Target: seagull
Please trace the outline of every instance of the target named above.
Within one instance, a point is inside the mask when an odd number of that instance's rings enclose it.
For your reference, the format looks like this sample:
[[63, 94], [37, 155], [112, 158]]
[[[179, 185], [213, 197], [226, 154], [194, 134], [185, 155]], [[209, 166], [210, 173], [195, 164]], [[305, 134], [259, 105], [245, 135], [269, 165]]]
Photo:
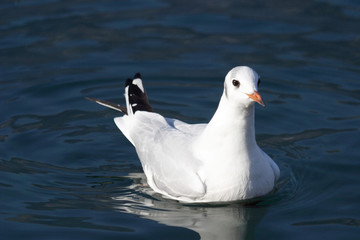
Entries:
[[102, 105], [122, 112], [124, 116], [113, 118], [116, 125], [135, 148], [142, 165], [149, 186], [156, 192], [168, 198], [187, 203], [202, 203], [225, 202], [251, 199], [265, 195], [272, 191], [280, 175], [279, 167], [257, 144], [255, 137], [255, 102], [265, 107], [264, 101], [258, 92], [260, 77], [252, 68], [245, 66], [239, 66], [230, 70], [225, 77], [224, 88], [217, 110], [208, 124], [189, 124], [179, 120], [165, 117], [155, 112], [151, 106], [144, 88], [140, 73], [135, 74], [134, 79], [126, 79], [125, 92], [126, 107], [111, 102], [88, 97], [87, 99]]

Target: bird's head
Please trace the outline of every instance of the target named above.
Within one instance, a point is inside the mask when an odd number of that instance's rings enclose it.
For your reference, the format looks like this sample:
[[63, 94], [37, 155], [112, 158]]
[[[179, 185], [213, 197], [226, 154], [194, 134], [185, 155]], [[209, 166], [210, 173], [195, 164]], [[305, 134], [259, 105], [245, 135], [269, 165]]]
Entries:
[[254, 70], [249, 67], [245, 66], [239, 66], [234, 68], [229, 71], [225, 78], [224, 87], [224, 93], [226, 98], [237, 105], [249, 106], [256, 102], [260, 104], [261, 106], [265, 107], [264, 101], [258, 92], [258, 90], [260, 83], [260, 78], [258, 74]]

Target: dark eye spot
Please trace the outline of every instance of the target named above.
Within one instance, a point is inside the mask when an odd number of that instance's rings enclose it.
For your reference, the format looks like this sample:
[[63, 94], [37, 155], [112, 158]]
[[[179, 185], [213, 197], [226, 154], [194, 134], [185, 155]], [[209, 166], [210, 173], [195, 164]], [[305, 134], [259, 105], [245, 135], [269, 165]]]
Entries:
[[260, 77], [258, 80], [257, 86], [259, 87], [261, 82]]
[[233, 86], [238, 87], [239, 87], [240, 83], [239, 81], [234, 79], [232, 82]]

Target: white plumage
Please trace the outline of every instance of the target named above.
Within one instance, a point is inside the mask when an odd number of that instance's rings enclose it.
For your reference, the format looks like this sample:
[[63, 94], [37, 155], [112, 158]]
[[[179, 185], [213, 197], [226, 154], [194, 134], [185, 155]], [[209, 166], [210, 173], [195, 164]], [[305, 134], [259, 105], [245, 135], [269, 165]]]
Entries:
[[[126, 113], [125, 115], [114, 119], [117, 126], [134, 146], [139, 157], [149, 185], [156, 191], [170, 198], [185, 202], [219, 202], [249, 199], [267, 194], [273, 189], [274, 185], [280, 174], [278, 166], [267, 154], [260, 149], [256, 142], [255, 135], [254, 120], [255, 102], [265, 106], [262, 99], [258, 93], [258, 85], [260, 81], [258, 74], [250, 68], [242, 66], [234, 68], [225, 76], [224, 91], [217, 109], [209, 124], [188, 124], [178, 120], [166, 118], [152, 111], [147, 99], [140, 74], [135, 75], [133, 84], [128, 80], [125, 93], [127, 112], [118, 105], [95, 99], [89, 99], [109, 107], [119, 106], [118, 110]], [[132, 109], [139, 104], [144, 108]], [[130, 91], [135, 86], [139, 88], [134, 92]], [[132, 94], [137, 94], [136, 99]]]

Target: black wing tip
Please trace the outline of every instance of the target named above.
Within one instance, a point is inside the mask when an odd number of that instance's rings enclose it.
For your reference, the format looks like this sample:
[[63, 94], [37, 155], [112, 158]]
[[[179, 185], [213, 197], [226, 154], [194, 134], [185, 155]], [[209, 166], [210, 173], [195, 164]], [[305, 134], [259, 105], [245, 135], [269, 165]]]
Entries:
[[127, 78], [125, 82], [125, 87], [130, 86], [128, 85], [132, 84], [133, 79]]
[[135, 74], [133, 79], [141, 78], [139, 79], [143, 78], [142, 77], [140, 73], [139, 72]]
[[85, 97], [86, 100], [88, 100], [96, 102], [98, 101], [98, 99], [90, 97]]
[[107, 107], [121, 112], [127, 115], [127, 111], [126, 107], [122, 106], [118, 104], [113, 103], [105, 100], [102, 100], [90, 97], [85, 97], [86, 101], [87, 100], [93, 101], [99, 104]]
[[127, 79], [126, 82], [126, 87], [128, 87], [128, 91], [127, 93], [130, 106], [134, 114], [137, 111], [142, 111], [155, 112], [149, 103], [149, 102], [144, 88], [138, 85], [138, 83], [136, 83], [132, 82], [136, 79], [140, 79], [141, 81], [142, 77], [139, 72], [135, 74], [133, 79]]
[[[149, 103], [147, 96], [144, 90], [144, 89], [139, 87], [138, 84], [133, 84], [133, 80], [136, 79], [141, 79], [142, 77], [140, 73], [136, 73], [133, 79], [129, 78], [126, 79], [125, 83], [125, 87], [128, 88], [127, 92], [130, 105], [130, 106], [135, 114], [136, 111], [142, 111], [155, 112]], [[94, 98], [90, 97], [85, 97], [85, 99], [96, 102], [101, 105], [103, 105], [116, 110], [123, 112], [124, 114], [128, 114], [128, 112], [126, 108], [120, 105], [107, 101]]]
[[126, 87], [132, 84], [132, 81], [135, 79], [141, 79], [142, 77], [140, 73], [139, 72], [134, 75], [133, 79], [129, 78], [126, 79], [125, 83], [125, 87]]

